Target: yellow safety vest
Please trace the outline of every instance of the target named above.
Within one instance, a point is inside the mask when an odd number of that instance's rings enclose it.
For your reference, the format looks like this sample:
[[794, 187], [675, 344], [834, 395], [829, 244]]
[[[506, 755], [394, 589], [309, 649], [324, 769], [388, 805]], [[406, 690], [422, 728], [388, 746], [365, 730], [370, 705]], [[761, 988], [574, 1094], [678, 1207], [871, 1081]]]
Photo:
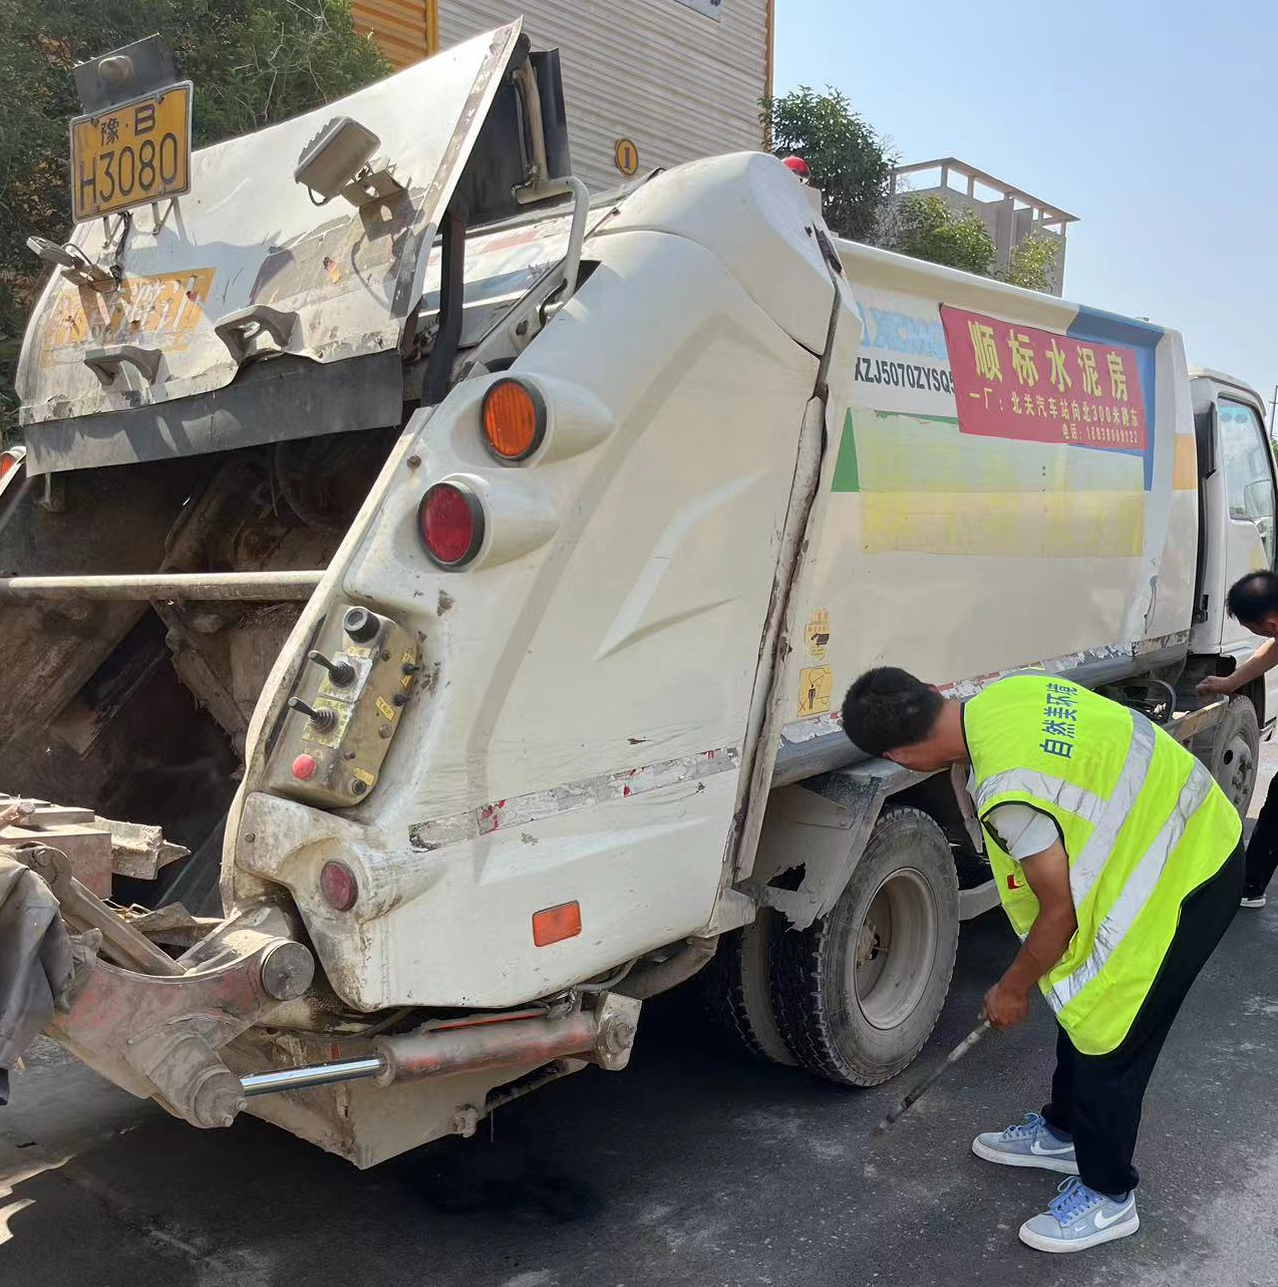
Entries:
[[1066, 680], [1026, 674], [999, 681], [963, 705], [964, 729], [975, 776], [975, 798], [1002, 904], [1018, 934], [1024, 939], [1038, 914], [1038, 903], [1017, 864], [983, 823], [992, 808], [1011, 801], [1028, 804], [1051, 816], [1058, 826], [1070, 863], [1070, 885], [1079, 925], [1064, 955], [1039, 985], [1077, 1050], [1090, 1056], [1112, 1052], [1124, 1039], [1156, 976], [1176, 930], [1183, 900], [1221, 868], [1240, 840], [1240, 817], [1203, 764], [1142, 715]]

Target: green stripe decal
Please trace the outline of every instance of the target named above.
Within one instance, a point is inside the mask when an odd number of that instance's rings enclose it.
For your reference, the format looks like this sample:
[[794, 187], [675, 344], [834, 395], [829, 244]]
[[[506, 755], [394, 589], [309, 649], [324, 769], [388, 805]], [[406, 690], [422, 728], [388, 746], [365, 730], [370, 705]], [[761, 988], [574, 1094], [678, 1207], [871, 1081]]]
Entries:
[[845, 414], [839, 450], [831, 488], [832, 492], [858, 492], [860, 488], [857, 455], [852, 412], [850, 406]]

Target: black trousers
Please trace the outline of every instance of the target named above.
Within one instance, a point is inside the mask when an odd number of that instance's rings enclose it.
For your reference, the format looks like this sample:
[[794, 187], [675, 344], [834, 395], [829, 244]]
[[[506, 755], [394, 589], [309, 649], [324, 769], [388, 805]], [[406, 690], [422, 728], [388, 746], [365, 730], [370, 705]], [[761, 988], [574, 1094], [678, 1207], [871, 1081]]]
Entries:
[[1265, 802], [1258, 815], [1252, 835], [1247, 847], [1245, 892], [1250, 895], [1263, 894], [1278, 866], [1278, 775], [1270, 783]]
[[1136, 1186], [1139, 1176], [1132, 1164], [1145, 1090], [1171, 1026], [1192, 984], [1217, 945], [1238, 909], [1244, 879], [1244, 858], [1241, 844], [1217, 874], [1183, 901], [1179, 925], [1158, 974], [1124, 1041], [1116, 1050], [1098, 1057], [1078, 1053], [1063, 1029], [1058, 1029], [1056, 1070], [1053, 1077], [1051, 1102], [1043, 1108], [1043, 1115], [1051, 1128], [1073, 1137], [1081, 1181], [1095, 1191], [1118, 1197]]

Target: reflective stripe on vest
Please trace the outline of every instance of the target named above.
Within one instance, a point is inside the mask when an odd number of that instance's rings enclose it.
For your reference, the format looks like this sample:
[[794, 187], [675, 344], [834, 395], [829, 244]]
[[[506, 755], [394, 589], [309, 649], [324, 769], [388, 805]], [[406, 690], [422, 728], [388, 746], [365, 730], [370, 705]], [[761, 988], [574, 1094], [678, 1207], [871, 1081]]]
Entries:
[[1070, 868], [1071, 889], [1076, 908], [1081, 904], [1103, 869], [1123, 824], [1132, 808], [1147, 777], [1155, 748], [1155, 733], [1152, 725], [1142, 714], [1132, 711], [1133, 724], [1131, 741], [1121, 773], [1101, 816], [1095, 820], [1096, 827], [1080, 855]]
[[[1169, 817], [1130, 875], [1118, 898], [1096, 929], [1092, 954], [1073, 973], [1057, 983], [1047, 997], [1054, 1010], [1058, 1011], [1076, 997], [1085, 985], [1098, 976], [1106, 961], [1130, 929], [1146, 906], [1162, 874], [1169, 856], [1181, 839], [1189, 820], [1205, 802], [1214, 784], [1214, 779], [1202, 763], [1196, 763]], [[1153, 744], [1151, 729], [1150, 748]]]
[[986, 779], [977, 787], [976, 800], [978, 814], [983, 815], [992, 799], [1009, 791], [1017, 791], [1041, 798], [1052, 799], [1063, 808], [1092, 823], [1099, 823], [1107, 808], [1106, 801], [1096, 794], [1056, 777], [1024, 770], [1009, 770]]

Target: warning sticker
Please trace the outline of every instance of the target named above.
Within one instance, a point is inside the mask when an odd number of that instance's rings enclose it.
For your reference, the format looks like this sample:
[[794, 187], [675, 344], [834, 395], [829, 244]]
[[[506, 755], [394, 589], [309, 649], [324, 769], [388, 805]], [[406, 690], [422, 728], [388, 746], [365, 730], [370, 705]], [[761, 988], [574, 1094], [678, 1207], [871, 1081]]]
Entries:
[[359, 767], [353, 767], [351, 771], [354, 777], [368, 786], [372, 786], [375, 780], [374, 775]]
[[383, 718], [389, 722], [393, 722], [396, 717], [396, 713], [393, 707], [382, 698], [378, 697], [376, 701], [376, 708]]
[[815, 611], [805, 627], [804, 640], [808, 654], [816, 661], [824, 661], [830, 636], [829, 615], [827, 609], [822, 608]]
[[828, 665], [801, 669], [800, 674], [798, 709], [798, 716], [803, 717], [828, 713], [831, 706], [833, 683], [832, 669]]

